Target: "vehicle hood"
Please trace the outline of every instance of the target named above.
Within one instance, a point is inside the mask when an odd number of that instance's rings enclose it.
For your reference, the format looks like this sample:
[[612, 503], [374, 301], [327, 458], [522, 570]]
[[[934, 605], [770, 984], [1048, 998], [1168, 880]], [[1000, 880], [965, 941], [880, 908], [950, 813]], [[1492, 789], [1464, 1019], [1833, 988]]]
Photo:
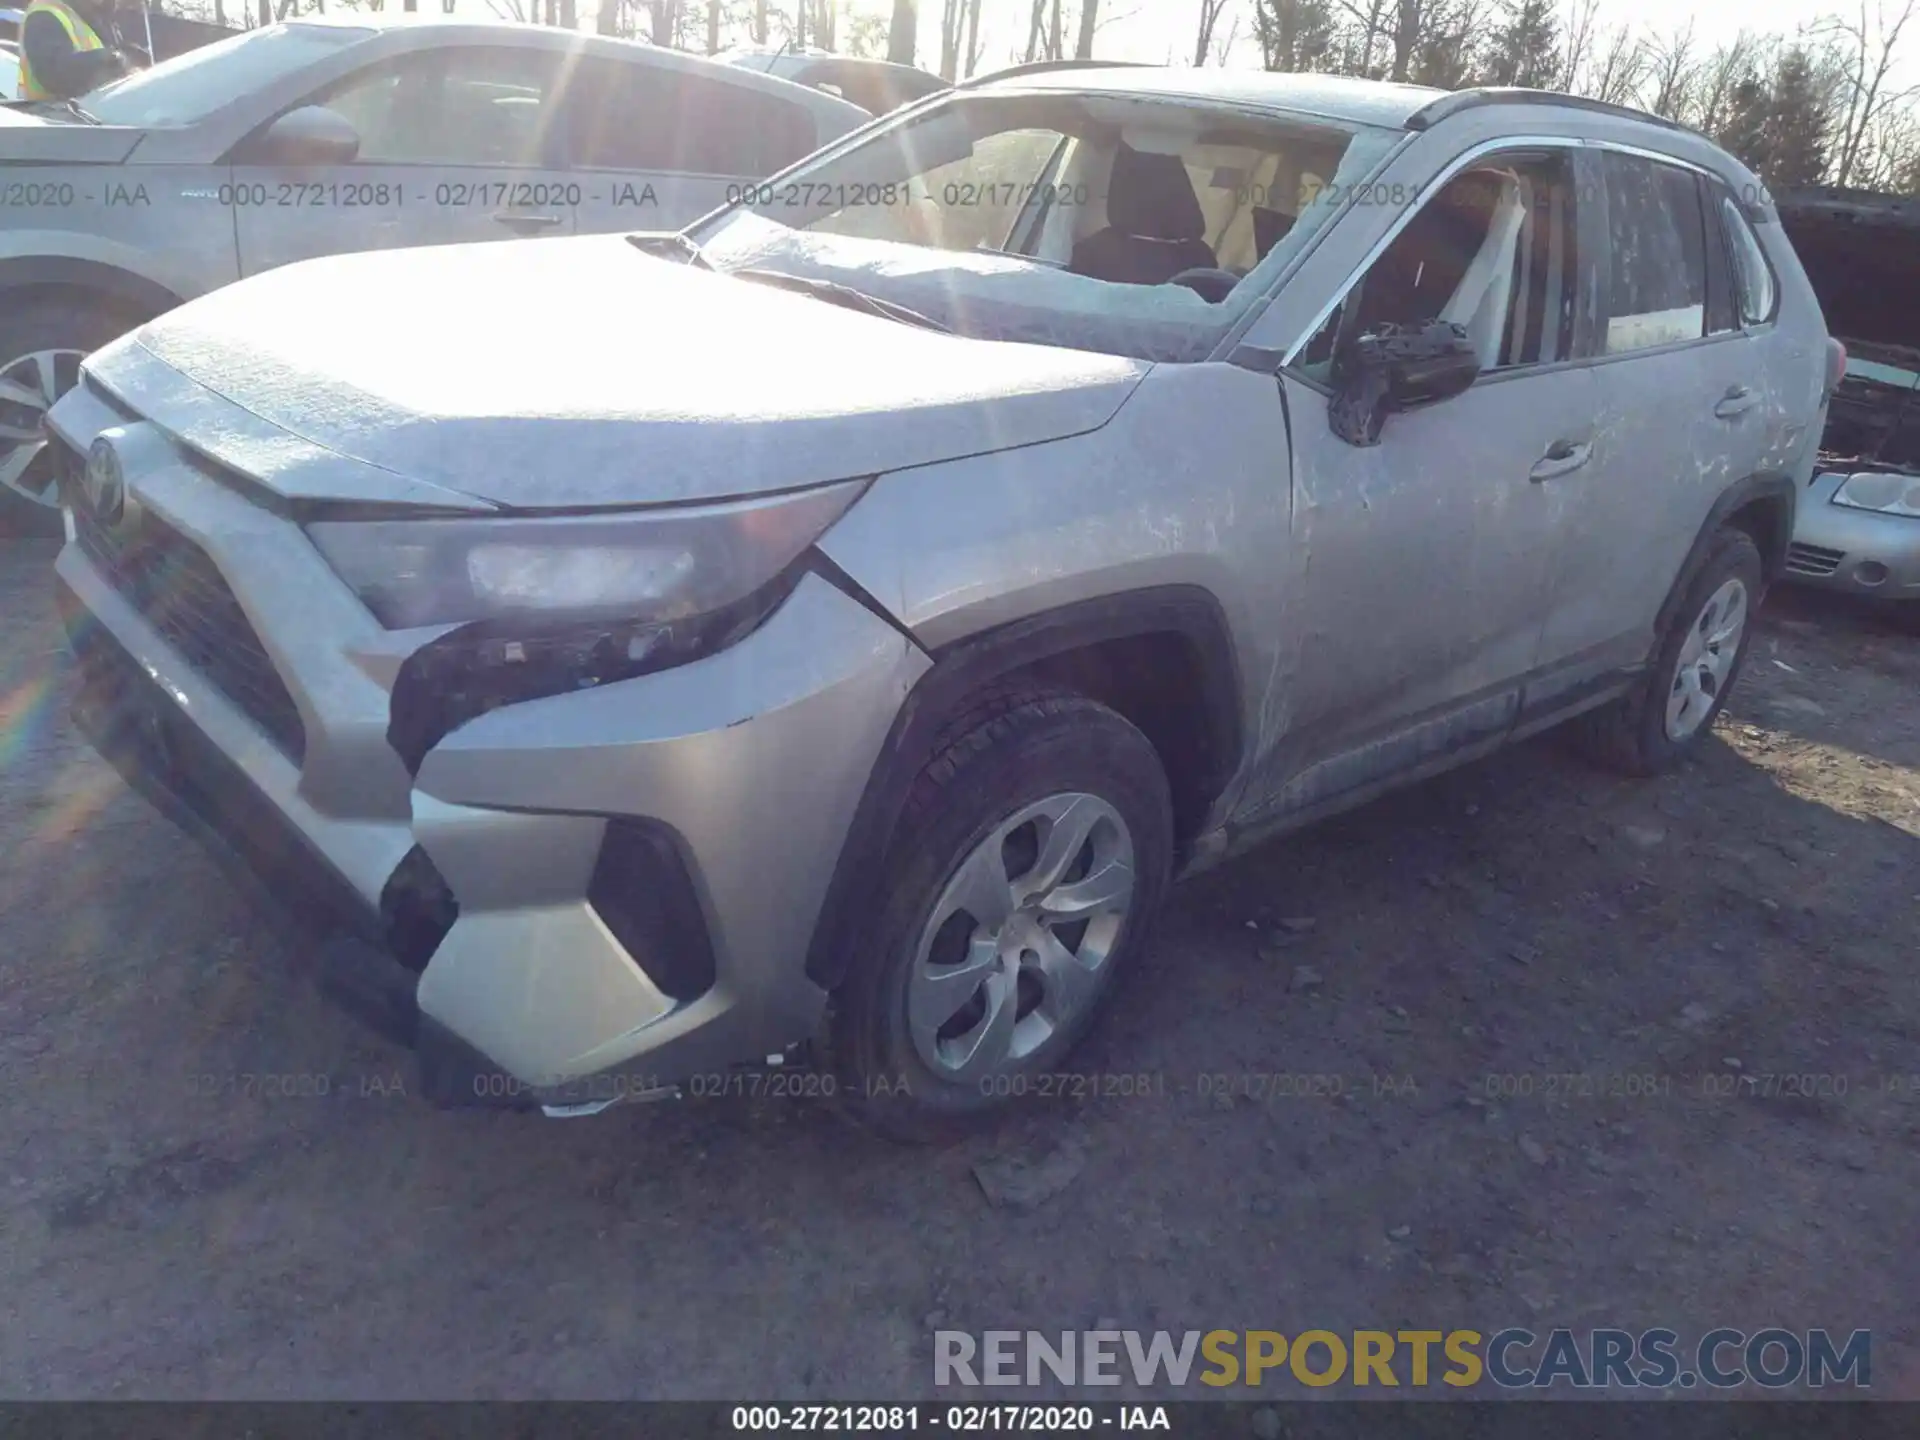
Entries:
[[1862, 191], [1823, 188], [1776, 197], [1776, 210], [1820, 303], [1830, 333], [1848, 346], [1850, 368], [1832, 398], [1821, 448], [1831, 462], [1844, 461], [1910, 468], [1920, 467], [1920, 297], [1920, 200]]
[[0, 106], [0, 130], [6, 137], [0, 141], [0, 169], [11, 164], [121, 164], [132, 154], [146, 134], [141, 128], [94, 125], [61, 116], [57, 111], [33, 112], [10, 106]]
[[[223, 455], [225, 439], [266, 425], [303, 442], [381, 473], [514, 508], [566, 508], [702, 501], [838, 481], [1060, 438], [1103, 426], [1150, 367], [1139, 362], [1062, 348], [957, 338], [641, 253], [617, 235], [425, 248], [315, 260], [240, 282], [176, 310], [138, 331], [133, 346], [244, 413], [241, 423], [195, 420], [206, 408], [180, 402], [169, 415], [166, 389], [122, 380], [128, 346], [100, 357], [98, 379], [201, 450], [293, 498], [325, 499], [327, 467], [303, 462], [276, 468], [273, 447], [250, 443]], [[346, 491], [368, 494], [365, 472]]]
[[1774, 197], [1780, 222], [1799, 257], [1820, 302], [1830, 333], [1842, 341], [1920, 349], [1920, 200], [1871, 192], [1831, 188], [1790, 192]]

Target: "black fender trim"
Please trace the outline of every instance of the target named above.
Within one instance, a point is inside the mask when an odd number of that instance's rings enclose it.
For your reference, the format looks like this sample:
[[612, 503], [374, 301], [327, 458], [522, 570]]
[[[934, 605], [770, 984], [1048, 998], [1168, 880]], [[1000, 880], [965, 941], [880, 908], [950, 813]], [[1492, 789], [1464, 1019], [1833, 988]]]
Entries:
[[1157, 586], [1078, 602], [984, 631], [929, 652], [935, 663], [915, 685], [896, 716], [857, 807], [816, 922], [805, 965], [809, 979], [829, 991], [842, 981], [863, 938], [858, 932], [859, 896], [869, 891], [909, 789], [945, 725], [970, 698], [1010, 675], [1103, 643], [1169, 634], [1189, 642], [1199, 662], [1208, 761], [1202, 783], [1216, 797], [1238, 770], [1242, 748], [1241, 685], [1226, 616], [1215, 596], [1197, 585]]
[[1796, 487], [1791, 477], [1783, 475], [1753, 474], [1729, 486], [1715, 501], [1704, 520], [1655, 620], [1655, 648], [1675, 618], [1674, 612], [1706, 556], [1713, 536], [1721, 530], [1734, 513], [1756, 500], [1777, 500], [1785, 507], [1784, 525], [1776, 543], [1760, 541], [1766, 584], [1771, 585], [1783, 570], [1787, 546], [1794, 526], [1798, 500]]
[[92, 260], [54, 256], [29, 256], [0, 261], [0, 291], [57, 287], [84, 290], [109, 299], [150, 319], [182, 304], [184, 299], [153, 281], [114, 266]]

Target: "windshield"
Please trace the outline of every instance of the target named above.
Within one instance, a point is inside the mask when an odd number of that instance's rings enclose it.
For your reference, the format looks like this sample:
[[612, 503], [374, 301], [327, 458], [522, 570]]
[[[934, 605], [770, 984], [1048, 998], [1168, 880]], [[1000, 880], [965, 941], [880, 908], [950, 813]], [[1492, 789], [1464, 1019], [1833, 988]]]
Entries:
[[1193, 360], [1209, 354], [1254, 296], [1262, 292], [1339, 208], [1333, 201], [1380, 164], [1401, 136], [1397, 131], [1190, 102], [1088, 93], [958, 93], [864, 137], [851, 148], [742, 191], [740, 202], [694, 232], [716, 269], [758, 268], [838, 282], [921, 312], [961, 334], [1089, 348], [1144, 359]]
[[87, 112], [105, 124], [139, 127], [174, 127], [196, 123], [238, 96], [250, 93], [371, 34], [369, 30], [335, 26], [275, 25], [209, 44], [109, 83], [83, 96], [82, 103]]

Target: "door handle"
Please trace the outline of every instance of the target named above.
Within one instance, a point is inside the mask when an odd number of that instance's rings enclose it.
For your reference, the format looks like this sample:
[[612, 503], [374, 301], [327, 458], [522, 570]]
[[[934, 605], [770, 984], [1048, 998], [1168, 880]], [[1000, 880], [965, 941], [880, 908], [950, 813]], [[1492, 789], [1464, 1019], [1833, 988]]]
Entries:
[[1751, 409], [1759, 403], [1759, 399], [1747, 386], [1737, 385], [1729, 388], [1725, 395], [1714, 407], [1714, 416], [1724, 419], [1733, 419]]
[[1591, 454], [1591, 442], [1572, 442], [1561, 440], [1554, 443], [1531, 469], [1529, 478], [1534, 483], [1539, 483], [1568, 474], [1586, 464]]
[[492, 220], [513, 230], [529, 233], [561, 225], [565, 219], [560, 216], [507, 211], [493, 213]]

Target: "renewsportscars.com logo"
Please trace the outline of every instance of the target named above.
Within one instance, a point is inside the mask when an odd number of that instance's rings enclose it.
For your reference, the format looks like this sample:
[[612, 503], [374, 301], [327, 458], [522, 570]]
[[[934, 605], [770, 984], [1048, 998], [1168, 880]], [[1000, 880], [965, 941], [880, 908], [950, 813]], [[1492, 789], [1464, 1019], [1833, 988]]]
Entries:
[[1129, 1381], [1140, 1387], [1329, 1386], [1555, 1388], [1626, 1390], [1850, 1385], [1863, 1390], [1871, 1385], [1871, 1331], [1854, 1330], [1840, 1343], [1828, 1329], [1791, 1330], [1770, 1327], [1750, 1332], [1732, 1328], [1711, 1329], [1687, 1346], [1672, 1329], [1554, 1329], [1543, 1336], [1515, 1327], [1484, 1335], [1479, 1330], [1304, 1330], [1292, 1336], [1267, 1330], [1046, 1332], [1005, 1330], [934, 1332], [934, 1379], [936, 1386], [1115, 1386]]

